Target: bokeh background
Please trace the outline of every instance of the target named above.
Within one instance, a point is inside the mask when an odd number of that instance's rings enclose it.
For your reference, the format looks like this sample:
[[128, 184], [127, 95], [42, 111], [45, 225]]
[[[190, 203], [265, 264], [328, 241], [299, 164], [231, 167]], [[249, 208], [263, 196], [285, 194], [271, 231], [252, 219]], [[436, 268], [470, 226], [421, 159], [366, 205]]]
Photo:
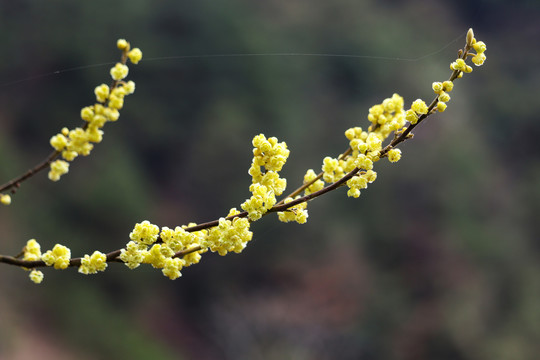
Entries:
[[[444, 80], [469, 27], [488, 45], [486, 64], [456, 83], [447, 112], [432, 117], [415, 132], [415, 139], [401, 145], [404, 156], [398, 164], [377, 163], [378, 179], [357, 199], [348, 199], [343, 188], [310, 203], [307, 225], [282, 224], [272, 215], [253, 225], [254, 239], [241, 255], [206, 254], [200, 264], [184, 270], [182, 278], [172, 282], [147, 265], [132, 271], [116, 263], [97, 276], [46, 269], [44, 283], [35, 286], [21, 269], [0, 264], [0, 359], [281, 359], [537, 359], [540, 355], [540, 226], [537, 218], [540, 210], [540, 48], [539, 1], [406, 1], [286, 0], [173, 1], [129, 0], [115, 1], [0, 1], [0, 183], [7, 181], [42, 160], [50, 151], [49, 138], [63, 127], [79, 126], [79, 109], [94, 102], [93, 87], [109, 80], [109, 63], [117, 61], [116, 39], [122, 37], [143, 50], [144, 60], [129, 71], [138, 88], [128, 99], [119, 122], [106, 126], [104, 139], [87, 158], [78, 158], [60, 183], [49, 182], [45, 172], [24, 183], [9, 207], [0, 207], [0, 254], [17, 254], [28, 239], [36, 238], [45, 250], [57, 243], [67, 244], [76, 256], [123, 247], [134, 224], [146, 219], [166, 227], [217, 219], [249, 197], [251, 138], [261, 132], [287, 142], [292, 153], [283, 172], [293, 190], [308, 167], [319, 171], [323, 156], [340, 154], [347, 145], [343, 132], [351, 126], [367, 126], [367, 109], [397, 91], [409, 103], [418, 98], [432, 99], [431, 82]], [[254, 56], [248, 57], [196, 57], [240, 53], [318, 53], [363, 55], [367, 57]]]

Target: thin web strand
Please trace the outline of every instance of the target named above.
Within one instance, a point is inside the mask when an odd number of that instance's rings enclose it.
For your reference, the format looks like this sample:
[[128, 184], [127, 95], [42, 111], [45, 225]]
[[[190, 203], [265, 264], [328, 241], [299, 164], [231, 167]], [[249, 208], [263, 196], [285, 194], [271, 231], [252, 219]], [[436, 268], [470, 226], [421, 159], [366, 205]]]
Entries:
[[[437, 50], [421, 56], [412, 58], [370, 55], [348, 54], [320, 53], [281, 52], [271, 53], [244, 53], [210, 54], [182, 55], [155, 57], [147, 58], [140, 61], [145, 62], [190, 59], [232, 58], [253, 57], [305, 57], [348, 58], [370, 60], [395, 61], [412, 62], [417, 62], [429, 57], [433, 56], [443, 51], [463, 37], [464, 32], [444, 46]], [[94, 68], [114, 65], [116, 62], [106, 62], [96, 64], [86, 65], [63, 69], [58, 70], [4, 83], [0, 83], [0, 88], [40, 79], [69, 72]]]

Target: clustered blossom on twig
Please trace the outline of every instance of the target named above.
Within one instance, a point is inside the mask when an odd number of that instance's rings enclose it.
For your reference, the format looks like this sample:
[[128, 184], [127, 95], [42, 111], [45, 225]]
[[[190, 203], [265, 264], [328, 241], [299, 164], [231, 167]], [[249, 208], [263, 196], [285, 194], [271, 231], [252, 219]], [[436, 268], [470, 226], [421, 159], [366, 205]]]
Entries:
[[[367, 118], [371, 125], [365, 129], [354, 127], [344, 131], [349, 147], [339, 157], [324, 157], [320, 174], [309, 168], [305, 174], [303, 185], [278, 202], [277, 197], [283, 194], [288, 182], [279, 175], [290, 154], [286, 144], [273, 137], [267, 138], [261, 133], [253, 138], [253, 160], [248, 172], [253, 179], [249, 189], [252, 195], [241, 204], [242, 212], [232, 207], [227, 216], [202, 224], [191, 223], [171, 229], [167, 227], [159, 227], [145, 220], [137, 224], [129, 235], [130, 240], [124, 248], [105, 254], [98, 251], [80, 258], [72, 258], [69, 248], [59, 244], [42, 254], [39, 243], [34, 239], [29, 240], [20, 255], [15, 257], [0, 255], [0, 262], [16, 265], [31, 270], [29, 279], [40, 284], [44, 275], [36, 267], [51, 266], [59, 270], [75, 265], [82, 274], [93, 274], [106, 269], [108, 262], [122, 262], [132, 270], [143, 264], [150, 264], [172, 280], [180, 277], [182, 268], [198, 263], [203, 253], [209, 251], [224, 255], [230, 252], [241, 253], [253, 236], [250, 227], [250, 223], [276, 211], [281, 222], [293, 221], [302, 224], [308, 220], [307, 201], [343, 186], [348, 187], [347, 196], [357, 198], [365, 188], [377, 178], [377, 173], [373, 170], [375, 163], [386, 157], [391, 162], [398, 162], [403, 154], [397, 147], [400, 143], [412, 137], [412, 130], [432, 113], [445, 111], [456, 79], [473, 70], [465, 61], [470, 57], [475, 66], [481, 66], [485, 61], [486, 44], [475, 39], [471, 28], [467, 34], [466, 44], [450, 67], [453, 72], [448, 80], [431, 84], [436, 96], [428, 106], [421, 98], [413, 101], [409, 109], [405, 110], [403, 98], [397, 94], [370, 108]], [[128, 74], [127, 59], [136, 64], [143, 56], [139, 49], [131, 49], [127, 41], [119, 40], [117, 44], [122, 53], [122, 60], [111, 69], [112, 86], [103, 84], [95, 88], [97, 103], [81, 110], [81, 117], [87, 123], [82, 127], [71, 130], [65, 128], [50, 140], [56, 152], [36, 168], [43, 169], [48, 162], [50, 166], [49, 179], [56, 181], [68, 171], [69, 163], [79, 155], [89, 155], [94, 143], [100, 142], [103, 134], [102, 128], [107, 121], [117, 121], [125, 96], [133, 93], [135, 86], [132, 81], [127, 82], [123, 80]], [[0, 191], [7, 189], [34, 174], [27, 174], [0, 187]], [[8, 205], [11, 200], [8, 194], [0, 194], [0, 202]], [[65, 160], [54, 160], [61, 155]], [[383, 145], [391, 137], [390, 143]]]

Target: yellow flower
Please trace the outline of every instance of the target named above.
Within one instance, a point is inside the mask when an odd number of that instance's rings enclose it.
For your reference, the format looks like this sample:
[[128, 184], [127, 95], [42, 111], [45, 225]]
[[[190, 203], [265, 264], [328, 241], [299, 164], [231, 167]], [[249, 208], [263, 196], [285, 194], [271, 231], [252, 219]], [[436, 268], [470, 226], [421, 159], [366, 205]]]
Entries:
[[35, 269], [31, 271], [29, 275], [30, 280], [37, 284], [39, 284], [43, 281], [44, 275], [41, 271]]
[[454, 85], [452, 81], [444, 81], [443, 84], [443, 90], [447, 92], [451, 92], [453, 88]]
[[126, 246], [126, 248], [121, 250], [120, 259], [125, 263], [128, 268], [133, 269], [137, 267], [141, 264], [144, 259], [144, 254], [143, 252], [146, 246], [142, 246], [134, 242], [135, 241], [130, 241]]
[[24, 250], [24, 253], [23, 260], [28, 261], [33, 261], [40, 260], [41, 258], [41, 250], [40, 245], [35, 239], [32, 239], [28, 240], [26, 245], [23, 250]]
[[135, 82], [134, 82], [130, 80], [124, 86], [124, 87], [126, 90], [126, 94], [131, 94], [135, 92]]
[[66, 269], [69, 265], [71, 253], [69, 248], [59, 244], [56, 244], [53, 249], [48, 251], [42, 255], [42, 259], [46, 264], [48, 266], [54, 266], [55, 269]]
[[125, 50], [129, 50], [129, 43], [124, 39], [118, 39], [117, 41], [117, 45], [118, 49], [123, 51]]
[[70, 161], [74, 160], [78, 155], [78, 153], [74, 151], [71, 151], [65, 150], [62, 152], [62, 156], [65, 160]]
[[50, 170], [48, 174], [49, 179], [53, 181], [58, 181], [62, 175], [68, 172], [69, 170], [69, 163], [65, 161], [61, 160], [56, 160], [50, 164]]
[[141, 223], [137, 223], [132, 231], [129, 236], [132, 241], [146, 245], [150, 245], [154, 243], [157, 239], [159, 235], [160, 230], [158, 226], [152, 224], [146, 220]]
[[453, 70], [457, 70], [466, 72], [467, 65], [466, 64], [464, 60], [460, 58], [456, 59], [452, 64], [451, 62], [450, 68]]
[[66, 147], [68, 143], [68, 139], [62, 134], [58, 134], [52, 137], [51, 136], [50, 142], [51, 146], [57, 151], [62, 151]]
[[[304, 203], [297, 204], [282, 212], [278, 212], [278, 219], [282, 222], [289, 222], [294, 221], [300, 224], [303, 224], [307, 222], [308, 215], [307, 206], [307, 202], [302, 202]], [[284, 203], [288, 203], [294, 200], [289, 197], [284, 200]]]
[[10, 205], [11, 203], [11, 196], [8, 194], [0, 194], [0, 203], [2, 203], [4, 205]]
[[444, 88], [443, 83], [439, 82], [433, 82], [432, 87], [433, 90], [436, 94], [440, 94], [443, 90]]
[[476, 66], [482, 66], [486, 59], [486, 55], [483, 53], [479, 53], [474, 56], [473, 56], [471, 60]]
[[428, 110], [428, 108], [426, 104], [423, 100], [419, 99], [416, 99], [412, 104], [411, 109], [415, 111], [418, 114], [427, 114]]
[[80, 273], [87, 274], [94, 274], [99, 271], [103, 271], [107, 268], [106, 255], [96, 250], [91, 256], [85, 255], [81, 260], [81, 264], [78, 270]]
[[443, 102], [438, 102], [437, 105], [437, 111], [440, 112], [444, 112], [446, 109], [447, 108], [447, 104]]
[[408, 110], [407, 111], [405, 117], [407, 121], [409, 121], [412, 125], [416, 124], [418, 120], [418, 116], [414, 110], [410, 109]]
[[477, 41], [473, 46], [473, 47], [477, 53], [482, 53], [486, 51], [487, 49], [487, 47], [485, 43], [481, 41]]
[[110, 72], [111, 76], [113, 79], [118, 81], [123, 79], [127, 76], [129, 72], [129, 68], [127, 66], [117, 62], [115, 66], [111, 68]]
[[130, 51], [129, 50], [128, 56], [130, 60], [133, 64], [137, 64], [142, 58], [142, 52], [139, 48], [135, 48]]
[[444, 103], [449, 101], [450, 99], [450, 98], [449, 94], [443, 91], [439, 96], [438, 99], [440, 102], [444, 102]]
[[394, 163], [400, 160], [401, 156], [401, 150], [399, 149], [392, 149], [388, 151], [388, 158], [390, 162]]
[[181, 272], [180, 272], [183, 267], [184, 263], [182, 259], [176, 258], [167, 258], [164, 263], [163, 270], [162, 268], [162, 273], [169, 278], [169, 279], [174, 280], [180, 277], [181, 276]]
[[97, 101], [100, 103], [104, 103], [107, 99], [109, 95], [109, 89], [108, 85], [104, 84], [102, 84], [96, 87], [94, 92], [96, 96]]

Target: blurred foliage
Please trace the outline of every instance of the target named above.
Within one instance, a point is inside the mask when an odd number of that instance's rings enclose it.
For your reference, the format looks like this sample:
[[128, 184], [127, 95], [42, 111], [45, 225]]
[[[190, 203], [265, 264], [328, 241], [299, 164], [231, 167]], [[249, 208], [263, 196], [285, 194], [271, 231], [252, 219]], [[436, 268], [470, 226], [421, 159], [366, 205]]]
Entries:
[[[283, 172], [293, 190], [307, 168], [319, 169], [323, 157], [345, 151], [344, 131], [350, 126], [367, 126], [367, 108], [396, 92], [409, 101], [432, 98], [431, 82], [444, 80], [470, 26], [488, 46], [487, 65], [456, 83], [447, 112], [431, 118], [417, 130], [415, 139], [403, 145], [404, 157], [397, 165], [377, 164], [378, 180], [355, 201], [339, 190], [310, 203], [308, 225], [280, 224], [272, 215], [253, 225], [255, 238], [242, 255], [205, 255], [201, 264], [185, 270], [182, 278], [172, 282], [148, 266], [131, 272], [113, 263], [103, 275], [85, 277], [73, 271], [45, 271], [45, 284], [34, 286], [22, 270], [3, 265], [0, 272], [0, 358], [32, 358], [32, 349], [46, 358], [261, 359], [535, 359], [540, 350], [536, 340], [540, 334], [539, 236], [540, 184], [538, 95], [540, 48], [534, 45], [540, 35], [538, 1], [373, 1], [198, 1], [194, 2], [134, 0], [72, 2], [24, 0], [0, 3], [0, 44], [0, 174], [4, 182], [27, 169], [50, 153], [48, 139], [63, 126], [77, 127], [80, 108], [93, 102], [93, 87], [108, 80], [108, 67], [117, 59], [116, 38], [125, 38], [145, 52], [143, 62], [131, 68], [130, 78], [137, 83], [136, 93], [128, 99], [119, 122], [106, 127], [105, 137], [88, 158], [75, 160], [67, 177], [53, 184], [42, 174], [22, 185], [11, 206], [0, 208], [1, 254], [17, 254], [28, 238], [37, 238], [44, 247], [65, 243], [76, 255], [122, 248], [134, 223], [147, 219], [164, 227], [213, 220], [248, 198], [251, 138], [260, 132], [287, 142], [292, 153]], [[245, 53], [320, 53], [365, 55], [365, 58], [296, 56], [194, 57], [189, 56]]]

